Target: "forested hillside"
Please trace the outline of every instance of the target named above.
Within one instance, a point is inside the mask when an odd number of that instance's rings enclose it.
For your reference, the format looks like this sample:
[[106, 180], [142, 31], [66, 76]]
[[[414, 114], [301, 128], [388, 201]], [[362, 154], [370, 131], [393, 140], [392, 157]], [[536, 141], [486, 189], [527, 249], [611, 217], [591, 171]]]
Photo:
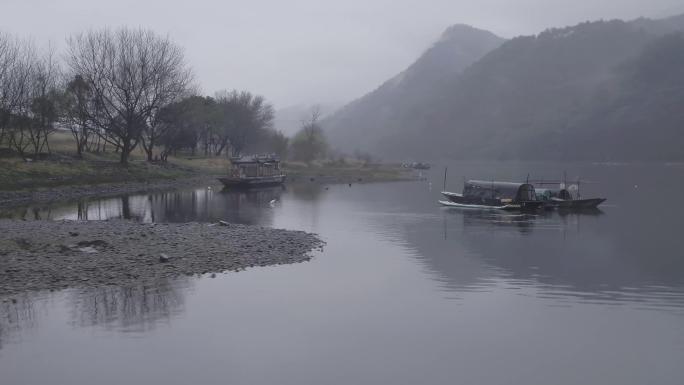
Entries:
[[[681, 31], [684, 26], [684, 16], [664, 20], [608, 21], [585, 23], [572, 27], [548, 30], [538, 35], [514, 38], [495, 48], [464, 70], [435, 82], [433, 76], [422, 76], [413, 80], [410, 90], [405, 88], [402, 94], [414, 96], [410, 104], [404, 104], [405, 98], [390, 100], [382, 108], [371, 105], [368, 100], [372, 94], [358, 100], [326, 122], [333, 143], [346, 152], [358, 148], [386, 158], [418, 157], [425, 158], [538, 159], [643, 160], [684, 160], [684, 89], [683, 63], [684, 47]], [[366, 116], [375, 116], [370, 125], [364, 115], [349, 115], [350, 106], [355, 111], [367, 109]]]
[[423, 113], [425, 101], [431, 99], [442, 85], [454, 81], [463, 70], [503, 43], [503, 39], [489, 32], [462, 25], [454, 25], [447, 29], [438, 41], [407, 69], [386, 82], [370, 93], [344, 107], [327, 119], [323, 123], [333, 144], [346, 151], [374, 149], [374, 145], [385, 140], [388, 135], [394, 135], [402, 127], [400, 119], [407, 115]]

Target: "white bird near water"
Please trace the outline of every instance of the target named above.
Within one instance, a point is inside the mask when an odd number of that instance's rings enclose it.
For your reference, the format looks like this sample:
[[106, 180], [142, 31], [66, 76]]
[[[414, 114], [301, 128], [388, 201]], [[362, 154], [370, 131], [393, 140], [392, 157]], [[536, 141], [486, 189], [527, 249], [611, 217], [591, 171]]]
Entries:
[[274, 199], [270, 201], [269, 204], [271, 207], [275, 207], [276, 203], [278, 202], [276, 201], [278, 200]]

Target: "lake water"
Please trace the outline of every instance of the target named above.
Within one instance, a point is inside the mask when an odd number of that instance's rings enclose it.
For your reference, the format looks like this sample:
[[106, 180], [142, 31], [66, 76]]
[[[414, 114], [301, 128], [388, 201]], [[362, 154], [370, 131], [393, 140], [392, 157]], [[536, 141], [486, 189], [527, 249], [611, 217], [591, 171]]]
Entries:
[[146, 196], [135, 196], [8, 210], [0, 216], [29, 219], [99, 219], [122, 217], [140, 221], [229, 221], [317, 232], [328, 244], [310, 262], [159, 282], [155, 287], [76, 288], [55, 293], [26, 293], [0, 303], [0, 385], [39, 384], [495, 384], [684, 384], [684, 165], [673, 165], [460, 163], [449, 165], [449, 189], [460, 191], [463, 178], [518, 180], [533, 178], [583, 177], [582, 195], [608, 197], [599, 213], [526, 215], [440, 208], [437, 202], [443, 181], [443, 164], [426, 173], [427, 181], [324, 186], [313, 183], [251, 193], [227, 193], [200, 186], [193, 190]]

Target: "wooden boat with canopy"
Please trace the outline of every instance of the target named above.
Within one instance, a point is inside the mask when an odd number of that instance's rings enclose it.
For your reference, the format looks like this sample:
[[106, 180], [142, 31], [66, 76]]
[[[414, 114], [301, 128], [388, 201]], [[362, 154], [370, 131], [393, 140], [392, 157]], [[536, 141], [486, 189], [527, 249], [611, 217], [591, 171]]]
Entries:
[[444, 191], [441, 193], [448, 200], [444, 201], [439, 201], [440, 204], [450, 207], [488, 209], [514, 210], [531, 211], [536, 210], [543, 206], [543, 202], [537, 200], [535, 189], [533, 185], [528, 183], [519, 183], [492, 181], [470, 180], [464, 183], [463, 192], [459, 193]]
[[274, 155], [258, 155], [254, 156], [247, 156], [231, 158], [231, 168], [228, 176], [217, 179], [228, 188], [247, 188], [262, 187], [280, 185], [284, 183], [286, 176], [281, 170], [279, 158]]

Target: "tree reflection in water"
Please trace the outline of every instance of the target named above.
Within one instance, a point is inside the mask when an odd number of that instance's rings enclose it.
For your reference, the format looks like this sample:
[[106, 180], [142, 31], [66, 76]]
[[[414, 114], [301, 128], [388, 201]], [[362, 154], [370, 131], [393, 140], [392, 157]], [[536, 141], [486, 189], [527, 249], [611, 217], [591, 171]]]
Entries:
[[115, 286], [75, 288], [56, 293], [38, 292], [29, 292], [0, 298], [0, 349], [7, 343], [18, 341], [22, 331], [37, 327], [39, 319], [46, 318], [51, 300], [63, 296], [70, 311], [70, 319], [73, 324], [80, 327], [102, 326], [108, 329], [127, 331], [146, 331], [154, 329], [160, 322], [167, 322], [184, 311], [186, 293], [192, 287], [192, 277], [179, 277], [172, 279], [164, 279], [122, 287]]
[[123, 196], [112, 198], [90, 199], [86, 198], [75, 202], [66, 202], [47, 204], [34, 203], [28, 206], [4, 209], [0, 210], [0, 218], [28, 220], [95, 220], [118, 219], [130, 219], [138, 221], [149, 221], [147, 202], [146, 196]]
[[71, 318], [75, 325], [82, 327], [95, 326], [103, 326], [109, 329], [118, 329], [128, 331], [145, 331], [153, 329], [160, 322], [166, 322], [184, 311], [185, 295], [191, 284], [191, 279], [186, 277], [171, 279], [161, 279], [154, 282], [122, 287], [113, 286], [76, 288], [68, 291], [68, 302], [71, 308]]
[[37, 318], [36, 304], [33, 299], [35, 295], [31, 293], [22, 293], [24, 294], [15, 295], [11, 297], [0, 297], [0, 349], [2, 349], [4, 343], [13, 341], [21, 330], [35, 327], [37, 323]]

